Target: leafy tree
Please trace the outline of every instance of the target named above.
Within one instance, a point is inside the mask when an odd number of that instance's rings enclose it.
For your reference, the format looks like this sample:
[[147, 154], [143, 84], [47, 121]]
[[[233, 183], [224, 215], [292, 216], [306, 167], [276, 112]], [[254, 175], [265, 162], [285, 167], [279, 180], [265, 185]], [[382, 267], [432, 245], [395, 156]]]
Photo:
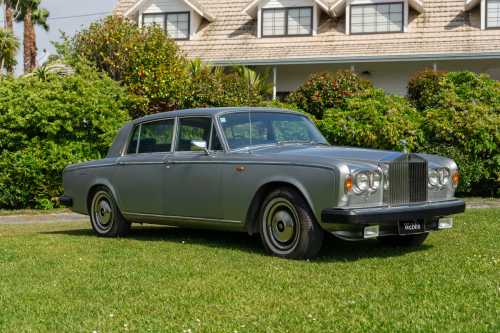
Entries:
[[0, 27], [0, 55], [1, 59], [0, 68], [0, 81], [2, 80], [4, 65], [7, 64], [7, 67], [11, 66], [13, 58], [19, 50], [21, 45], [20, 40], [13, 32], [11, 29], [5, 29]]
[[139, 109], [131, 110], [132, 117], [137, 117], [147, 114], [173, 110], [179, 107], [186, 97], [186, 92], [189, 82], [189, 75], [186, 69], [187, 62], [175, 41], [171, 38], [157, 25], [150, 27], [138, 27], [137, 23], [127, 18], [109, 16], [76, 34], [73, 40], [74, 51], [91, 61], [97, 68], [105, 72], [113, 79], [120, 82], [131, 95], [142, 97], [144, 102]]

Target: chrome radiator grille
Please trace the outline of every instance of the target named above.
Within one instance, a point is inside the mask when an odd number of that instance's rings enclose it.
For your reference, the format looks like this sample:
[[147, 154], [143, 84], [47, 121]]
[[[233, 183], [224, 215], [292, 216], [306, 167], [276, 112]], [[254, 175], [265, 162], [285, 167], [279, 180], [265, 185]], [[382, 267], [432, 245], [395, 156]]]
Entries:
[[393, 163], [389, 164], [389, 190], [388, 203], [396, 205], [414, 203], [419, 203], [427, 201], [428, 163], [426, 162], [414, 162], [412, 163]]

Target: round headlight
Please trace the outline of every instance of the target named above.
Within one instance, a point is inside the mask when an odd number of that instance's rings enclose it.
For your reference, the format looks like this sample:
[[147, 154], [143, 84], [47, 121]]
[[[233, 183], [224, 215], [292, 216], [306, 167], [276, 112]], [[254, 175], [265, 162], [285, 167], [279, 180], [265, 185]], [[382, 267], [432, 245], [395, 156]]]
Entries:
[[356, 188], [361, 191], [365, 191], [368, 189], [369, 185], [369, 178], [367, 174], [363, 172], [357, 175], [356, 178], [355, 185], [356, 183]]
[[439, 180], [439, 173], [437, 169], [433, 169], [429, 171], [429, 185], [432, 187], [436, 186], [438, 184]]
[[445, 185], [449, 183], [450, 175], [450, 171], [447, 169], [442, 169], [440, 173], [440, 183], [443, 185]]
[[372, 189], [375, 190], [379, 189], [381, 185], [382, 177], [382, 175], [378, 172], [374, 172], [373, 174], [373, 178]]

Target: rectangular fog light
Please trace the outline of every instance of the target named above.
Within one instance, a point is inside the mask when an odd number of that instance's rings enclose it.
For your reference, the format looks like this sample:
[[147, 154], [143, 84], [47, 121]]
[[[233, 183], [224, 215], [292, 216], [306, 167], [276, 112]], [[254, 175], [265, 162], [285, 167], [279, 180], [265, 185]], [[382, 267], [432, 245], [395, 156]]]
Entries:
[[452, 228], [453, 220], [452, 218], [440, 218], [438, 222], [438, 229], [441, 229]]
[[376, 226], [372, 226], [366, 227], [364, 229], [364, 238], [369, 238], [378, 237], [379, 233], [379, 227], [377, 224]]

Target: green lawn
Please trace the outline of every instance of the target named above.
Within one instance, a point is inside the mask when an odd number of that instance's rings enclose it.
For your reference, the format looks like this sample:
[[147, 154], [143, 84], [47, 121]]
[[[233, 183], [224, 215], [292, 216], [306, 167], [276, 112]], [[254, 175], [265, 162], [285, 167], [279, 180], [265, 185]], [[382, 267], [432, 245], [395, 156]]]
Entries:
[[89, 223], [78, 222], [12, 225], [0, 225], [0, 332], [185, 332], [376, 332], [500, 332], [500, 208], [486, 209], [472, 209], [456, 217], [453, 229], [431, 234], [425, 244], [414, 249], [388, 248], [373, 240], [351, 243], [328, 236], [318, 257], [310, 261], [291, 261], [269, 257], [265, 252], [259, 237], [242, 234], [150, 226], [134, 226], [130, 237], [123, 239], [103, 239], [94, 236]]

